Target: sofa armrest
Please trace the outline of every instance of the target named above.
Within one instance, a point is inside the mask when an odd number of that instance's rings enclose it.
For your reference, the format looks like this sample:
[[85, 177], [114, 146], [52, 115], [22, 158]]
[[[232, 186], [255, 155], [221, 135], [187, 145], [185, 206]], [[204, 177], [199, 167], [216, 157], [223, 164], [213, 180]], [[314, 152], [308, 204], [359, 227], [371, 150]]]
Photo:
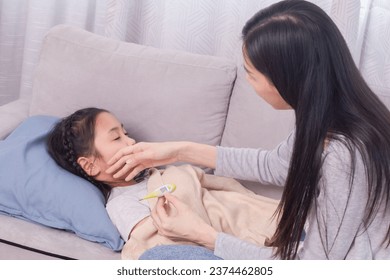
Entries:
[[29, 109], [29, 99], [25, 98], [26, 99], [19, 99], [1, 106], [0, 107], [0, 118], [1, 122], [0, 131], [0, 139], [4, 139], [7, 136], [24, 120], [28, 117]]

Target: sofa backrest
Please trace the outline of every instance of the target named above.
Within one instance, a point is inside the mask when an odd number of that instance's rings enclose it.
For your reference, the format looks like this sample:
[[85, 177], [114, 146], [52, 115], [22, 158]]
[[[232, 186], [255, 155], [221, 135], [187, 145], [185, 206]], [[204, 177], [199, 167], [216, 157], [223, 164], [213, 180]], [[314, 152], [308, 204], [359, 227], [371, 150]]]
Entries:
[[295, 119], [293, 110], [276, 110], [270, 105], [257, 95], [245, 78], [245, 74], [243, 69], [239, 69], [232, 95], [225, 130], [222, 139], [222, 145], [232, 147], [242, 147], [271, 149], [276, 147], [293, 129]]
[[176, 51], [163, 50], [155, 48], [117, 41], [73, 27], [61, 25], [51, 29], [44, 40], [39, 63], [35, 73], [32, 98], [29, 115], [44, 115], [65, 116], [80, 108], [93, 106], [107, 109], [114, 113], [124, 125], [130, 135], [139, 141], [190, 140], [215, 145], [220, 143], [226, 119], [231, 92], [236, 76], [236, 63], [228, 59]]

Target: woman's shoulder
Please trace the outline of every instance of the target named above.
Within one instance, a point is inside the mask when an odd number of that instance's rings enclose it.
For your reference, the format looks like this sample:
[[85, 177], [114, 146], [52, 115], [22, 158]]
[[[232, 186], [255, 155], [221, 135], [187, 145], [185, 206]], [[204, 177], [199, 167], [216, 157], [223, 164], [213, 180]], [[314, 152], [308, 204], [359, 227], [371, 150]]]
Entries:
[[331, 182], [335, 187], [339, 185], [349, 184], [349, 183], [352, 178], [355, 183], [365, 184], [366, 176], [366, 171], [360, 149], [351, 140], [344, 136], [337, 135], [328, 140], [325, 146], [323, 154], [322, 176], [328, 183]]
[[366, 170], [359, 150], [352, 142], [343, 137], [330, 140], [323, 154], [323, 163], [321, 171], [321, 175], [319, 184], [318, 207], [324, 211], [329, 211], [343, 215], [344, 211], [348, 205], [354, 207], [359, 205], [367, 199], [367, 183]]
[[362, 161], [362, 155], [360, 150], [358, 146], [351, 140], [345, 136], [341, 135], [334, 135], [325, 140], [323, 156], [324, 156], [324, 161], [332, 163], [338, 163], [344, 166], [345, 164], [350, 165]]

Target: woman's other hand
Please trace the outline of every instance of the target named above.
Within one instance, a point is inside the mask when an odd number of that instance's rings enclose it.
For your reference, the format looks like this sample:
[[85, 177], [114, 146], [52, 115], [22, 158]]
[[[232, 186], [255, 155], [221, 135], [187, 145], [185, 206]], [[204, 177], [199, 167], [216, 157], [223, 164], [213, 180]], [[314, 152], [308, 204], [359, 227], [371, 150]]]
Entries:
[[138, 173], [147, 168], [166, 165], [173, 163], [179, 160], [178, 156], [180, 148], [185, 143], [179, 142], [149, 143], [141, 142], [130, 146], [128, 146], [118, 151], [108, 162], [110, 166], [105, 173], [112, 174], [115, 179], [127, 175], [125, 180], [129, 181], [135, 177]]
[[165, 197], [160, 197], [158, 200], [156, 205], [152, 211], [152, 217], [155, 225], [161, 235], [165, 236], [174, 241], [192, 241], [213, 250], [217, 235], [217, 231], [205, 222], [183, 202], [175, 196], [170, 194], [166, 194]]

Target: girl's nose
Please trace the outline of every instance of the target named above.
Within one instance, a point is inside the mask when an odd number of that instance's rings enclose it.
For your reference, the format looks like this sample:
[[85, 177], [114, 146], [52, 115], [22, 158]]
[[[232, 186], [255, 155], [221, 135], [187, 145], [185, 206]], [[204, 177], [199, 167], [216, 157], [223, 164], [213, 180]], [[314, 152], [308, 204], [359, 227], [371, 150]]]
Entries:
[[127, 144], [129, 146], [134, 145], [136, 143], [134, 139], [130, 138], [128, 138], [127, 141], [126, 145]]

